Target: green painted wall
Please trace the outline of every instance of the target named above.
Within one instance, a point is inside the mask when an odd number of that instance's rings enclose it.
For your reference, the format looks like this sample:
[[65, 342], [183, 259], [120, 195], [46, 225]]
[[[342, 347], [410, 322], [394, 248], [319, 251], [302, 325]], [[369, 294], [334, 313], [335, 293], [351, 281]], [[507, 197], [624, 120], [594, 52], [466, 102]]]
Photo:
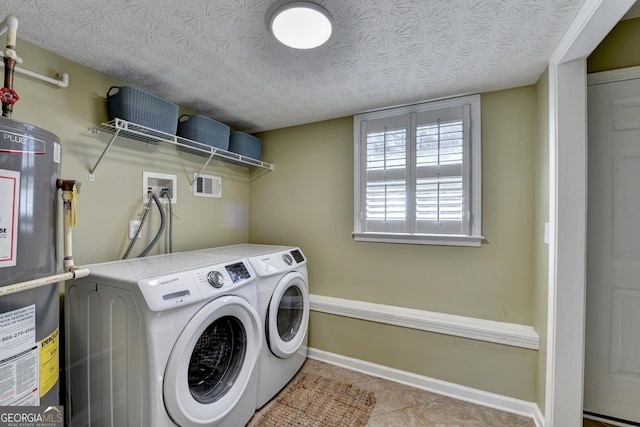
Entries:
[[[471, 248], [356, 242], [351, 237], [353, 225], [353, 122], [351, 117], [262, 133], [265, 156], [276, 161], [275, 170], [251, 180], [250, 241], [258, 243], [299, 245], [308, 256], [311, 293], [322, 295], [529, 325], [533, 323], [534, 150], [536, 134], [537, 94], [534, 85], [510, 90], [482, 94], [483, 215], [483, 233], [488, 241], [480, 248]], [[535, 400], [537, 352], [466, 340], [315, 313], [312, 318], [310, 346], [421, 374], [531, 401]], [[502, 375], [491, 367], [509, 366]], [[471, 354], [475, 359], [471, 369], [467, 359]], [[399, 340], [399, 334], [408, 338]]]
[[[249, 203], [249, 169], [214, 161], [204, 173], [223, 176], [223, 199], [196, 198], [190, 194], [189, 182], [204, 163], [204, 159], [190, 155], [149, 147], [145, 144], [118, 138], [97, 169], [93, 183], [88, 180], [89, 171], [110, 139], [106, 134], [95, 135], [89, 129], [107, 120], [105, 95], [109, 87], [120, 83], [102, 74], [45, 51], [18, 39], [17, 51], [24, 61], [22, 68], [52, 77], [64, 71], [70, 75], [70, 86], [63, 89], [16, 72], [14, 86], [21, 98], [15, 106], [13, 118], [48, 130], [60, 137], [62, 149], [62, 178], [82, 181], [78, 204], [78, 226], [74, 230], [74, 256], [76, 265], [113, 260], [121, 258], [129, 241], [127, 235], [129, 219], [138, 219], [142, 208], [142, 171], [148, 171], [173, 174], [178, 178], [178, 202], [174, 207], [174, 250], [178, 251], [246, 241], [248, 237]], [[133, 255], [137, 255], [151, 240], [159, 225], [159, 213], [154, 209], [142, 239], [136, 243]], [[165, 253], [167, 241], [162, 239], [152, 254]]]
[[[25, 61], [23, 67], [46, 75], [69, 72], [71, 83], [66, 90], [17, 74], [15, 87], [22, 98], [15, 108], [14, 118], [49, 130], [62, 138], [62, 177], [82, 181], [79, 205], [79, 225], [74, 231], [74, 253], [77, 265], [120, 259], [127, 244], [126, 232], [129, 220], [137, 218], [142, 208], [142, 170], [178, 175], [178, 203], [175, 207], [175, 251], [244, 242], [300, 245], [309, 257], [310, 289], [317, 294], [524, 324], [534, 324], [534, 210], [536, 114], [536, 88], [531, 86], [482, 95], [483, 193], [483, 230], [488, 242], [481, 248], [466, 248], [353, 242], [351, 235], [353, 224], [353, 122], [351, 117], [263, 133], [264, 159], [276, 163], [274, 172], [258, 171], [250, 174], [246, 169], [214, 161], [204, 173], [223, 176], [223, 199], [192, 198], [188, 185], [194, 171], [199, 170], [204, 160], [190, 155], [164, 151], [135, 142], [119, 139], [101, 163], [92, 183], [87, 175], [110, 138], [105, 134], [94, 135], [89, 129], [106, 120], [105, 95], [109, 87], [120, 82], [19, 40], [18, 51]], [[314, 313], [310, 332], [311, 346], [329, 351], [531, 401], [536, 399], [536, 367], [539, 352]], [[157, 228], [157, 214], [152, 219], [148, 233], [136, 247], [140, 251]], [[167, 243], [164, 239], [154, 253], [164, 252]]]
[[545, 403], [546, 381], [547, 333], [548, 293], [548, 267], [549, 247], [544, 241], [545, 225], [549, 220], [549, 77], [547, 69], [536, 84], [537, 110], [537, 124], [534, 151], [534, 234], [534, 266], [533, 283], [534, 289], [533, 302], [534, 312], [533, 325], [540, 338], [540, 343], [537, 366], [536, 387], [536, 402], [544, 414]]

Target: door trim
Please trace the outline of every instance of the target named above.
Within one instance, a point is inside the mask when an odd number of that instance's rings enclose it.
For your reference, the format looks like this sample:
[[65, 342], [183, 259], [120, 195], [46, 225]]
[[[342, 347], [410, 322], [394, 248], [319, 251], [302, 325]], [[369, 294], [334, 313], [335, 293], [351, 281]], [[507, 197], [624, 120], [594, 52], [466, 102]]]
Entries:
[[640, 66], [636, 66], [634, 67], [629, 67], [620, 69], [597, 72], [588, 74], [587, 77], [587, 85], [595, 85], [635, 79], [640, 79]]
[[[549, 217], [550, 231], [547, 316], [547, 342], [545, 404], [545, 425], [556, 427], [581, 424], [582, 414], [584, 338], [582, 333], [584, 329], [585, 303], [583, 296], [586, 288], [585, 278], [586, 260], [586, 167], [584, 156], [586, 152], [586, 58], [615, 26], [636, 0], [587, 0], [558, 45], [549, 62]], [[578, 152], [579, 158], [571, 157], [574, 150]]]

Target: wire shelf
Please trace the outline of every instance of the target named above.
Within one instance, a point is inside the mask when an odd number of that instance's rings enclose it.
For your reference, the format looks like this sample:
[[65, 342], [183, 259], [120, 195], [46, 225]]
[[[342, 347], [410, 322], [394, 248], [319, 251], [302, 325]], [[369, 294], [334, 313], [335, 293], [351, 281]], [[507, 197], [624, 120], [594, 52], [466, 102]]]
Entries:
[[212, 158], [215, 158], [230, 163], [246, 167], [255, 167], [273, 170], [273, 164], [214, 147], [191, 140], [149, 128], [117, 118], [116, 119], [102, 124], [98, 127], [93, 129], [94, 132], [102, 132], [109, 133], [113, 135], [111, 139], [90, 172], [90, 180], [93, 181], [95, 171], [104, 156], [118, 137], [121, 137], [151, 145], [157, 146], [164, 149], [183, 152], [206, 158], [208, 159], [200, 172], [201, 173]]

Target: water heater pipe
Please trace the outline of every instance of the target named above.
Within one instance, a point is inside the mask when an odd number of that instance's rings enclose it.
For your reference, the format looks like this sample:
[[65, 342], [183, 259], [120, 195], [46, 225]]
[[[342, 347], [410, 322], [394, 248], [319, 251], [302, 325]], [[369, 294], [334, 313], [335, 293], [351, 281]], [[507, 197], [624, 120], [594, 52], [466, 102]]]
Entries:
[[76, 197], [78, 188], [80, 183], [73, 180], [68, 180], [56, 179], [56, 187], [62, 191], [64, 226], [64, 239], [65, 245], [64, 252], [64, 273], [18, 283], [0, 287], [0, 297], [6, 295], [60, 282], [61, 281], [87, 277], [90, 273], [89, 269], [74, 266], [72, 252], [72, 238], [71, 227], [76, 226]]
[[56, 187], [62, 191], [63, 213], [64, 253], [64, 271], [70, 271], [74, 269], [74, 264], [72, 252], [72, 232], [71, 228], [77, 226], [77, 206], [76, 201], [77, 193], [79, 190], [80, 183], [74, 180], [69, 180], [57, 179], [56, 183]]
[[68, 272], [33, 280], [22, 282], [15, 284], [0, 287], [0, 297], [11, 294], [28, 290], [35, 288], [52, 284], [67, 280], [76, 279], [88, 276], [90, 274], [90, 270], [86, 268], [75, 268]]
[[7, 15], [4, 19], [0, 24], [0, 36], [6, 32], [7, 32], [7, 39], [6, 48], [4, 54], [5, 58], [8, 56], [15, 60], [19, 60], [18, 59], [15, 49], [17, 39], [18, 19], [13, 15]]
[[[14, 71], [52, 84], [62, 88], [68, 87], [69, 83], [69, 75], [66, 73], [57, 74], [57, 78], [53, 78], [31, 71], [15, 66], [15, 64], [23, 64], [22, 58], [18, 57], [15, 49], [17, 40], [18, 19], [13, 15], [8, 15], [0, 24], [0, 35], [7, 33], [7, 40], [5, 49], [0, 55], [7, 59], [3, 60], [0, 66], [7, 68], [6, 64], [10, 63], [11, 73]], [[13, 89], [13, 77], [12, 75], [8, 86], [5, 81], [5, 87]]]
[[[14, 68], [15, 72], [29, 76], [46, 82], [52, 84], [61, 88], [67, 88], [69, 84], [69, 75], [66, 73], [57, 74], [57, 78], [50, 77], [16, 66]], [[0, 66], [4, 67], [4, 63], [0, 62]], [[17, 63], [21, 63], [21, 61], [16, 61]]]
[[13, 105], [18, 99], [17, 95], [13, 90], [13, 78], [17, 55], [15, 48], [17, 37], [18, 19], [12, 15], [8, 15], [0, 24], [0, 33], [7, 32], [7, 38], [6, 47], [3, 54], [4, 69], [4, 85], [2, 90], [8, 92], [2, 92], [2, 116], [11, 118], [13, 110]]

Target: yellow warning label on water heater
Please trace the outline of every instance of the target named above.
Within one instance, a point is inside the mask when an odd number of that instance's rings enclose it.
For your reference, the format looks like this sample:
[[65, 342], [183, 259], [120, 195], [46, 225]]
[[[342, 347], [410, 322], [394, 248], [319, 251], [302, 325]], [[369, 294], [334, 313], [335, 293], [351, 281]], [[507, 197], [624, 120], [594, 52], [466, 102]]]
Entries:
[[59, 328], [56, 328], [51, 334], [39, 342], [40, 356], [40, 397], [43, 397], [48, 391], [52, 389], [58, 380], [59, 374]]

